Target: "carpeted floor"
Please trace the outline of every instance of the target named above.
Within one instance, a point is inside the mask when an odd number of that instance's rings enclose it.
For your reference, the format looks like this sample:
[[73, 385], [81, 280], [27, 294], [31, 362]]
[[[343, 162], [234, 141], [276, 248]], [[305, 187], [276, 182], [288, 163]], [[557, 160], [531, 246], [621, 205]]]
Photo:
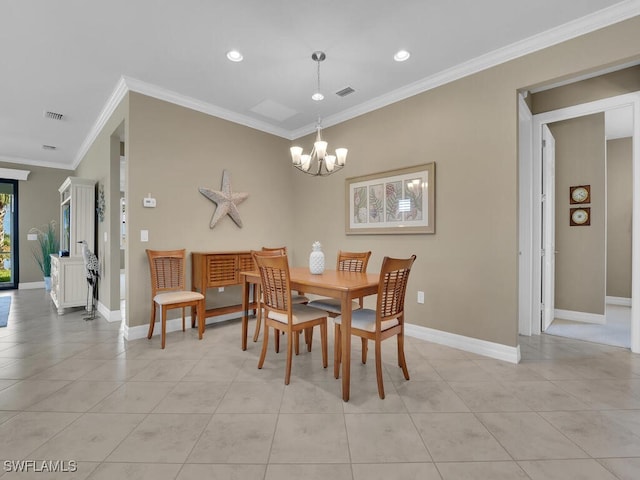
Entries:
[[11, 296], [4, 296], [0, 298], [0, 327], [6, 327], [8, 322], [8, 318], [11, 304]]
[[555, 319], [545, 333], [552, 335], [582, 340], [619, 347], [630, 348], [630, 307], [614, 305], [607, 305], [605, 314], [607, 320], [607, 324], [603, 325], [578, 322], [560, 319]]

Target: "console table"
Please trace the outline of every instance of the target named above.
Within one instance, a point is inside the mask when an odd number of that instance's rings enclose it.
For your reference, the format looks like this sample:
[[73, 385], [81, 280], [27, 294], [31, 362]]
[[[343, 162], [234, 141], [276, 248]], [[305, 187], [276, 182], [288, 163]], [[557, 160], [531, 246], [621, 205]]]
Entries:
[[[198, 291], [206, 296], [207, 288], [222, 287], [242, 284], [243, 280], [240, 275], [240, 271], [254, 271], [255, 267], [250, 251], [226, 251], [222, 252], [191, 252], [192, 272], [192, 291]], [[244, 311], [241, 297], [238, 304], [212, 308], [205, 310], [205, 318]], [[254, 289], [252, 302], [248, 308], [253, 310], [257, 308], [256, 293]]]

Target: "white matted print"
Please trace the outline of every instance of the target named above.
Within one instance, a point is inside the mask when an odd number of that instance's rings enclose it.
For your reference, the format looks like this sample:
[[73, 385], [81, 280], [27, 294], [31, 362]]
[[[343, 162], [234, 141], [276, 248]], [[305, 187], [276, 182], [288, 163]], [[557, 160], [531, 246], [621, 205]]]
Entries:
[[427, 164], [364, 176], [346, 179], [346, 234], [396, 234], [435, 233], [435, 162]]

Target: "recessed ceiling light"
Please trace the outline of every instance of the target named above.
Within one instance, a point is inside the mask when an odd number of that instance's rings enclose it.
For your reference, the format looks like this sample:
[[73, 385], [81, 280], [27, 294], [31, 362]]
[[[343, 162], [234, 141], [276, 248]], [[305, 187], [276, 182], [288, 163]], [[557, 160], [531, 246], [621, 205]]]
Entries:
[[410, 52], [409, 52], [405, 50], [399, 50], [393, 57], [395, 61], [400, 62], [406, 61], [410, 56]]
[[240, 62], [243, 60], [243, 56], [239, 51], [235, 50], [229, 50], [226, 55], [229, 60], [233, 62]]

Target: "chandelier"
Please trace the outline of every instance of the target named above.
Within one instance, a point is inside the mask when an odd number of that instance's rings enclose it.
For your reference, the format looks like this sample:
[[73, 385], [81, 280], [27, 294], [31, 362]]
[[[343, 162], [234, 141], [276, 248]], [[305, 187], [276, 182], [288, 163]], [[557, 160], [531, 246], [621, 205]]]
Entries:
[[[346, 164], [347, 148], [337, 148], [334, 155], [327, 154], [327, 142], [322, 140], [321, 133], [322, 128], [320, 116], [316, 125], [316, 140], [310, 154], [303, 154], [303, 147], [295, 146], [290, 148], [293, 165], [300, 170], [308, 174], [315, 176], [327, 176], [341, 169]], [[325, 52], [317, 51], [313, 53], [311, 58], [317, 63], [317, 90], [311, 98], [315, 101], [321, 101], [324, 97], [320, 91], [320, 63], [326, 59]]]

